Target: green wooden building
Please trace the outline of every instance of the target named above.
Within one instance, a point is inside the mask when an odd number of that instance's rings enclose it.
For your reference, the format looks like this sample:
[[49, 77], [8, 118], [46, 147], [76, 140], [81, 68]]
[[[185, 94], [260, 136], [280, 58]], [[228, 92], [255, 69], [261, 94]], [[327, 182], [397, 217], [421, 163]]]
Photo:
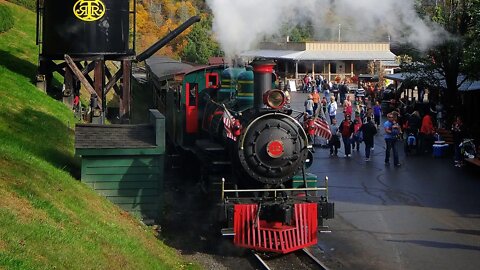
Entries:
[[149, 123], [136, 125], [111, 125], [77, 124], [75, 130], [75, 144], [76, 154], [82, 158], [81, 181], [86, 184], [105, 197], [125, 210], [137, 215], [147, 222], [159, 220], [162, 203], [162, 190], [164, 175], [165, 135], [165, 117], [156, 110], [149, 110]]

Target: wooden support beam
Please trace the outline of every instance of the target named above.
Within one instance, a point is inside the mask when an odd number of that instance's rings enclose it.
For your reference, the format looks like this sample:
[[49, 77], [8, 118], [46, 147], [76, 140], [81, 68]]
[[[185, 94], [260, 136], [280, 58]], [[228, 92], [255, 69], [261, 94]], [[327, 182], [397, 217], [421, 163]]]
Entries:
[[331, 79], [331, 62], [328, 62], [328, 80], [330, 83]]
[[131, 70], [132, 64], [131, 60], [122, 60], [123, 79], [122, 89], [123, 87], [123, 93], [120, 100], [120, 117], [122, 120], [126, 120], [130, 118], [130, 113], [131, 91]]
[[[93, 88], [85, 77], [69, 55], [65, 55], [64, 57], [67, 64], [76, 76], [84, 86], [90, 94], [97, 94]], [[101, 96], [97, 95], [98, 103], [100, 108], [102, 108], [102, 101]]]
[[82, 74], [86, 75], [93, 70], [95, 66], [95, 62], [93, 61], [91, 62], [84, 67], [82, 71]]
[[65, 76], [65, 73], [63, 68], [61, 64], [57, 64], [53, 61], [52, 60], [48, 61], [48, 67], [52, 72], [56, 72], [63, 76]]
[[113, 78], [108, 68], [106, 68], [106, 75], [109, 80], [105, 88], [106, 88], [106, 94], [108, 94], [112, 87], [114, 88], [115, 92], [119, 97], [120, 95], [121, 97], [122, 93], [118, 85], [116, 84], [121, 77], [123, 73], [123, 67], [122, 67], [114, 74]]
[[[105, 61], [103, 60], [96, 60], [95, 62], [94, 77], [94, 90], [96, 93], [98, 98], [99, 96], [101, 100], [106, 100], [105, 91], [104, 93], [105, 77]], [[106, 103], [103, 103], [101, 107], [102, 111], [105, 111], [106, 107]]]

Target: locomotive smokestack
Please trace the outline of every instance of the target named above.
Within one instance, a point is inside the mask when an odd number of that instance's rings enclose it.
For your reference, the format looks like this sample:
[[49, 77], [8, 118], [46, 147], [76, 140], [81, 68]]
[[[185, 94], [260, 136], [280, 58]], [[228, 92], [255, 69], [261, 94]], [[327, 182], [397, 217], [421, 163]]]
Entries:
[[266, 107], [263, 102], [263, 94], [268, 90], [272, 89], [272, 74], [274, 66], [276, 65], [274, 61], [270, 60], [256, 60], [252, 63], [254, 74], [254, 107], [257, 111], [262, 108]]

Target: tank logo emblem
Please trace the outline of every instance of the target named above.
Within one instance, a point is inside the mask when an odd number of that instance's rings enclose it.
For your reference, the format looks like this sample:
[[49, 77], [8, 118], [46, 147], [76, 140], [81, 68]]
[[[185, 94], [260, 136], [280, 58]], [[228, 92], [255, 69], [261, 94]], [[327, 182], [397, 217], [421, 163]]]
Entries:
[[105, 5], [102, 1], [98, 0], [78, 0], [75, 4], [73, 8], [73, 11], [76, 17], [84, 21], [94, 21], [98, 20], [104, 16], [106, 9]]

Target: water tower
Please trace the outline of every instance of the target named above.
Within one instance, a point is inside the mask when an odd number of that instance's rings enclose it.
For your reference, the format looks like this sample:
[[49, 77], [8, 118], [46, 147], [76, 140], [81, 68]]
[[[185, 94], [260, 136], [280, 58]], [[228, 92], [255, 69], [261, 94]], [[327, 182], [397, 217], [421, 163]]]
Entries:
[[37, 81], [46, 88], [50, 87], [54, 71], [60, 73], [64, 79], [64, 86], [62, 90], [63, 101], [72, 105], [75, 96], [79, 95], [80, 83], [90, 92], [93, 108], [102, 123], [104, 119], [106, 108], [106, 96], [112, 89], [119, 98], [119, 115], [124, 122], [128, 122], [130, 107], [130, 101], [132, 62], [145, 60], [192, 24], [199, 21], [199, 17], [193, 17], [137, 57], [135, 50], [136, 0], [38, 0], [37, 5], [37, 43], [40, 47], [38, 76]]

